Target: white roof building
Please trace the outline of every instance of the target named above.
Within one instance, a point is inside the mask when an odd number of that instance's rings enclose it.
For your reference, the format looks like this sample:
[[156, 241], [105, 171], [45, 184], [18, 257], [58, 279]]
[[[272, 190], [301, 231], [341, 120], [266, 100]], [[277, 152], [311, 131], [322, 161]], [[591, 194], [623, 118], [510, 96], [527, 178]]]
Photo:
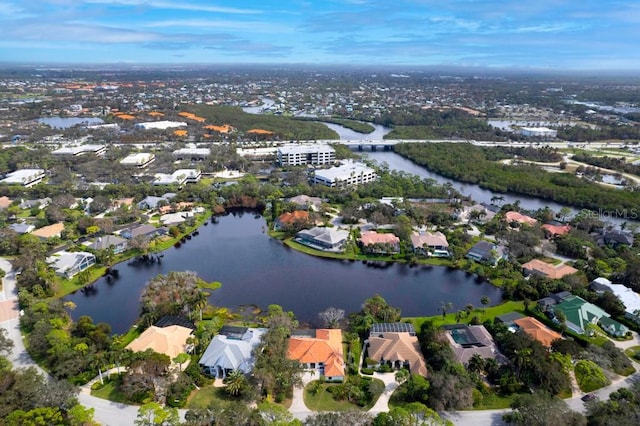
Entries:
[[611, 291], [625, 306], [625, 317], [626, 317], [640, 323], [640, 295], [629, 288], [621, 284], [613, 284], [610, 280], [600, 277], [590, 283], [591, 288], [597, 292]]
[[173, 151], [172, 155], [177, 158], [181, 159], [186, 158], [194, 159], [201, 158], [203, 159], [209, 156], [211, 152], [210, 148], [184, 148]]
[[179, 169], [171, 174], [156, 174], [153, 183], [155, 185], [170, 185], [174, 184], [178, 185], [182, 185], [186, 183], [194, 183], [199, 181], [201, 177], [201, 171], [194, 169]]
[[213, 338], [199, 362], [205, 373], [218, 378], [223, 378], [231, 372], [238, 370], [246, 374], [251, 372], [255, 360], [252, 353], [253, 349], [259, 345], [262, 336], [267, 330], [263, 328], [255, 328], [233, 327], [225, 326], [220, 331], [220, 333]]
[[343, 187], [354, 186], [371, 182], [377, 180], [377, 173], [371, 168], [362, 163], [356, 162], [345, 162], [343, 165], [327, 169], [319, 169], [314, 171], [313, 184], [319, 184], [331, 187]]
[[278, 148], [277, 152], [278, 160], [281, 165], [301, 165], [310, 164], [319, 165], [331, 163], [335, 161], [335, 150], [327, 144], [287, 144]]
[[45, 171], [42, 169], [20, 169], [6, 175], [4, 179], [0, 180], [0, 183], [12, 185], [16, 184], [25, 186], [26, 187], [30, 187], [35, 185], [39, 183], [44, 179], [45, 175]]
[[134, 166], [138, 168], [145, 168], [149, 165], [155, 161], [155, 155], [150, 153], [134, 153], [136, 154], [131, 154], [126, 157], [120, 161], [120, 165], [121, 164], [128, 166]]
[[135, 127], [144, 130], [165, 130], [171, 128], [183, 127], [187, 127], [187, 123], [183, 122], [167, 121], [155, 121], [151, 122], [144, 122], [135, 124]]
[[50, 265], [55, 270], [56, 274], [63, 276], [69, 279], [71, 278], [80, 272], [88, 268], [96, 263], [96, 258], [92, 253], [84, 252], [72, 252], [62, 251], [54, 254], [46, 259], [46, 263]]
[[79, 156], [85, 154], [94, 154], [99, 156], [104, 154], [106, 151], [106, 145], [92, 145], [90, 144], [88, 145], [68, 146], [62, 147], [52, 152], [53, 155], [64, 155]]
[[548, 127], [524, 127], [519, 131], [523, 136], [536, 137], [544, 137], [555, 138], [557, 135], [557, 130], [546, 128]]

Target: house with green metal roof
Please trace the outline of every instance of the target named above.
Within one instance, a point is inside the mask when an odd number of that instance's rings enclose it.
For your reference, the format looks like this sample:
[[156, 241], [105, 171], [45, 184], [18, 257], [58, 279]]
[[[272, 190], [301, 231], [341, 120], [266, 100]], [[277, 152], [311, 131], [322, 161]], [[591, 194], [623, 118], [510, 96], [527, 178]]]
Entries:
[[555, 313], [561, 311], [566, 318], [566, 324], [569, 329], [579, 334], [585, 334], [589, 324], [596, 324], [604, 317], [609, 317], [609, 314], [597, 306], [592, 304], [577, 296], [573, 295], [568, 297], [558, 304], [552, 307]]
[[619, 322], [607, 317], [602, 317], [599, 322], [600, 327], [606, 332], [611, 335], [617, 337], [624, 337], [630, 331], [627, 327]]

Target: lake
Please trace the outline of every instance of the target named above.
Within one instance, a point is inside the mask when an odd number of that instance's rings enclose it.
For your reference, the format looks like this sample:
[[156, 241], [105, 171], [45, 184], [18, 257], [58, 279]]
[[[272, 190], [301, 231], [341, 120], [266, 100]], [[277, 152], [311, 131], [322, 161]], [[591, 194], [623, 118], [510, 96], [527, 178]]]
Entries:
[[135, 321], [139, 312], [139, 298], [146, 282], [158, 274], [188, 270], [197, 272], [205, 281], [219, 281], [224, 285], [211, 293], [210, 304], [235, 309], [241, 305], [252, 304], [265, 308], [270, 304], [281, 304], [284, 309], [293, 311], [301, 322], [317, 325], [318, 313], [331, 306], [343, 309], [348, 313], [358, 311], [365, 299], [380, 293], [391, 305], [400, 307], [404, 316], [437, 315], [442, 302], [453, 302], [455, 309], [463, 309], [469, 303], [481, 307], [481, 296], [489, 296], [492, 305], [502, 301], [500, 289], [465, 272], [444, 267], [412, 266], [395, 264], [373, 267], [362, 263], [319, 258], [298, 252], [267, 236], [264, 230], [266, 224], [264, 218], [252, 212], [238, 212], [215, 218], [218, 223], [200, 227], [199, 235], [180, 247], [165, 251], [162, 263], [144, 266], [118, 265], [119, 279], [109, 284], [103, 277], [93, 284], [93, 291], [78, 292], [65, 298], [78, 306], [70, 313], [75, 320], [82, 315], [89, 315], [97, 322], [108, 322], [115, 333], [124, 333]]
[[48, 125], [53, 128], [61, 129], [65, 129], [70, 128], [77, 125], [94, 125], [103, 124], [104, 122], [101, 118], [93, 117], [47, 117], [45, 118], [41, 118], [37, 120], [40, 123]]

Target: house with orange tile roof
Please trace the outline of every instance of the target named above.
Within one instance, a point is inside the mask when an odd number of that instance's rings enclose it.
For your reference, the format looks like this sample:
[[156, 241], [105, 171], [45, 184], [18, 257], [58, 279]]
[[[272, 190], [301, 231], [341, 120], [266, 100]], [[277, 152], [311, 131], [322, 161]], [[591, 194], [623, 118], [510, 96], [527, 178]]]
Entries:
[[304, 226], [309, 223], [310, 219], [309, 213], [308, 211], [296, 210], [296, 211], [284, 213], [277, 218], [274, 223], [274, 230], [278, 231], [290, 227], [300, 226]]
[[413, 374], [427, 376], [427, 371], [426, 364], [421, 352], [417, 336], [413, 333], [405, 332], [385, 332], [374, 335], [370, 335], [366, 343], [367, 347], [368, 358], [376, 361], [378, 365], [389, 364], [396, 369], [406, 368]]
[[392, 233], [379, 233], [375, 231], [366, 231], [361, 234], [359, 243], [364, 251], [368, 253], [384, 254], [389, 253], [398, 253], [400, 250], [400, 239]]
[[525, 224], [531, 226], [537, 224], [537, 220], [529, 216], [520, 213], [515, 211], [510, 211], [505, 214], [505, 218], [508, 223], [514, 223]]
[[543, 224], [542, 228], [547, 236], [554, 238], [558, 236], [566, 235], [572, 228], [570, 225], [561, 225], [547, 224]]
[[553, 341], [562, 338], [561, 334], [549, 328], [535, 318], [531, 317], [525, 317], [514, 320], [513, 322], [519, 329], [526, 333], [546, 347], [550, 348]]
[[550, 264], [538, 259], [534, 259], [522, 265], [523, 271], [525, 275], [537, 275], [546, 277], [552, 279], [560, 279], [568, 275], [578, 272], [578, 270], [566, 264], [554, 265]]
[[59, 222], [54, 224], [42, 227], [34, 230], [31, 234], [38, 237], [42, 240], [45, 240], [49, 238], [56, 237], [60, 237], [65, 227], [63, 222]]
[[305, 369], [317, 371], [316, 372], [322, 377], [329, 381], [344, 381], [345, 369], [342, 340], [342, 331], [339, 329], [318, 329], [301, 332], [296, 332], [290, 337], [287, 355], [289, 359], [296, 360], [300, 362]]
[[226, 124], [220, 126], [216, 125], [208, 125], [204, 126], [204, 129], [212, 131], [219, 133], [223, 133], [225, 134], [230, 132], [235, 129], [230, 125]]

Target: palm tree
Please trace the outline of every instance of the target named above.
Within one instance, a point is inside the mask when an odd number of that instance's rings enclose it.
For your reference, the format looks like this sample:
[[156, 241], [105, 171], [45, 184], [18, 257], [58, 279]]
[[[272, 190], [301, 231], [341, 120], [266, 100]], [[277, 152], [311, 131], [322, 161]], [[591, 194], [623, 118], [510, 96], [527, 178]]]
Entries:
[[395, 373], [395, 381], [400, 385], [404, 383], [409, 379], [410, 375], [409, 371], [407, 369], [403, 368], [402, 368]]
[[469, 360], [469, 361], [467, 365], [467, 369], [472, 372], [480, 373], [484, 370], [485, 366], [485, 359], [480, 356], [480, 355], [476, 353]]
[[224, 380], [226, 386], [225, 391], [229, 394], [233, 396], [237, 396], [241, 394], [245, 390], [247, 383], [246, 378], [243, 372], [239, 370], [233, 370]]

